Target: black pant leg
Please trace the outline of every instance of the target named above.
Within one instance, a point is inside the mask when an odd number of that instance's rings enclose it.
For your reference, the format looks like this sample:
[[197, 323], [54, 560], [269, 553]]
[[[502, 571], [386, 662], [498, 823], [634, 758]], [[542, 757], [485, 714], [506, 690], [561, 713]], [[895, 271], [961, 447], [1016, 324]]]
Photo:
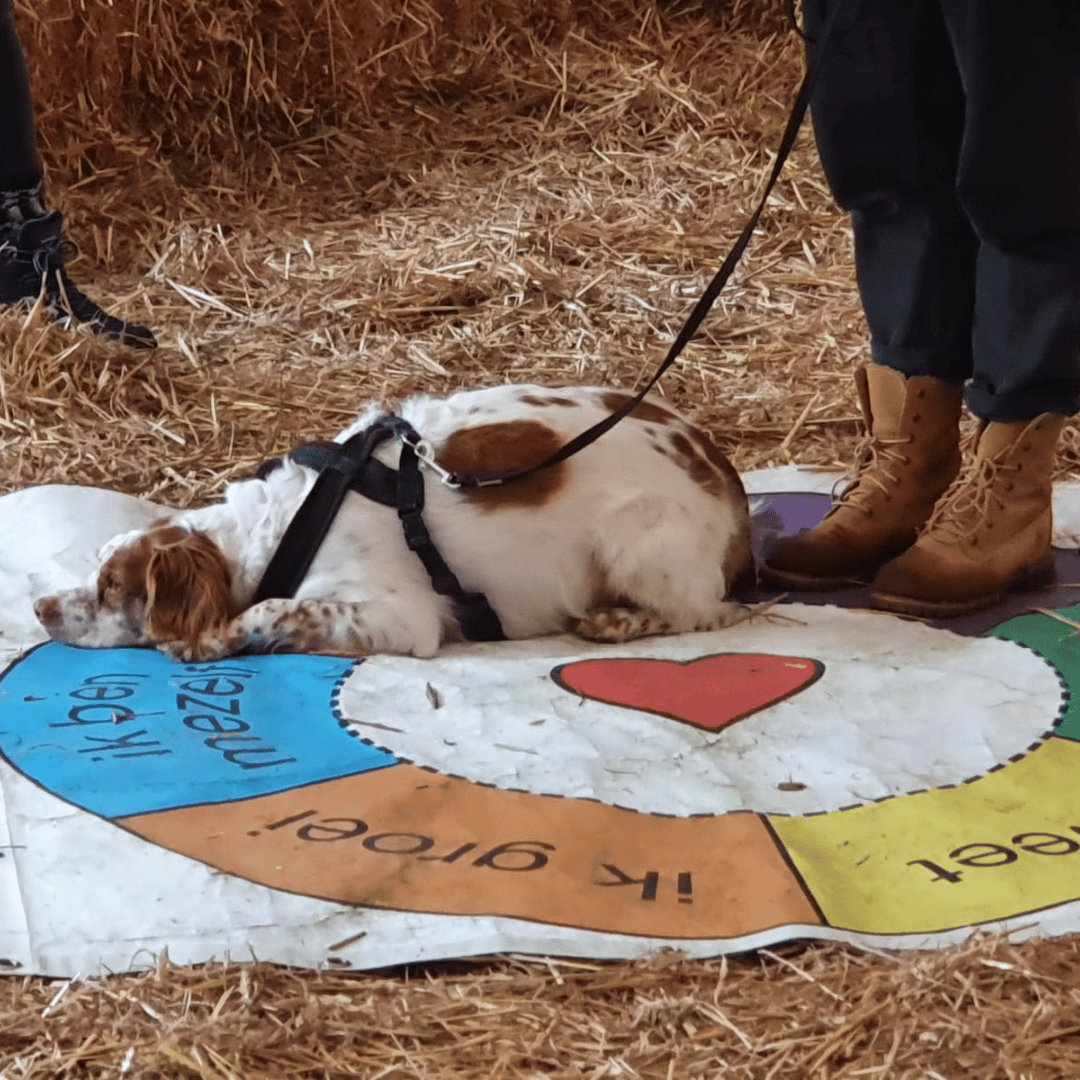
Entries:
[[0, 0], [0, 191], [24, 190], [35, 187], [41, 180], [41, 167], [36, 144], [36, 131], [25, 56], [16, 30], [10, 8], [10, 0]]
[[847, 0], [829, 44], [823, 51], [820, 42], [824, 18], [840, 0], [808, 0], [806, 7], [809, 58], [820, 70], [811, 109], [815, 135], [824, 170], [838, 204], [852, 215], [859, 289], [869, 327], [873, 360], [908, 374], [963, 380], [972, 374], [971, 322], [974, 299], [976, 240], [954, 190], [963, 129], [964, 97], [938, 0]]
[[987, 420], [1026, 420], [1042, 412], [1075, 413], [1080, 403], [1080, 4], [1075, 0], [940, 0], [966, 93], [965, 131], [957, 178], [958, 196], [979, 237], [973, 329], [974, 377], [966, 395], [970, 409]]

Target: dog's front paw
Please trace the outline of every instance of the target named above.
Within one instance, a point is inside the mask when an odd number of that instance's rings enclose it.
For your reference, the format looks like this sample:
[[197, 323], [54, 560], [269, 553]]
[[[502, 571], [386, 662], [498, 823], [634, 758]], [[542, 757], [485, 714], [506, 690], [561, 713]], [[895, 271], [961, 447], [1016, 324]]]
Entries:
[[159, 644], [159, 649], [173, 659], [183, 663], [204, 662], [221, 659], [230, 655], [235, 651], [220, 634], [202, 634], [193, 641], [178, 640]]

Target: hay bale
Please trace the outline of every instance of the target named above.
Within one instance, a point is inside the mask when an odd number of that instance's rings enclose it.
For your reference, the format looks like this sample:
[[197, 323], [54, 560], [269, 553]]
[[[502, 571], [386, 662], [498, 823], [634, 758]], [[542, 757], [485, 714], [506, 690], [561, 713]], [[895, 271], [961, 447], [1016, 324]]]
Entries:
[[[559, 88], [553, 55], [595, 48], [594, 40], [622, 36], [657, 17], [653, 0], [316, 0], [225, 0], [211, 5], [194, 0], [15, 0], [14, 11], [28, 59], [46, 156], [67, 183], [106, 172], [144, 172], [153, 163], [169, 162], [185, 185], [213, 184], [212, 171], [228, 163], [247, 173], [260, 149], [304, 146], [329, 131], [353, 132], [393, 104], [447, 103], [492, 93], [507, 107], [536, 107]], [[769, 5], [735, 0], [723, 17], [767, 25], [777, 19]]]
[[129, 169], [158, 156], [176, 163], [185, 182], [230, 158], [248, 158], [260, 145], [299, 144], [328, 127], [348, 130], [400, 91], [463, 93], [489, 82], [522, 42], [559, 42], [574, 23], [570, 4], [539, 0], [490, 0], [482, 5], [466, 0], [293, 0], [264, 3], [253, 0], [226, 0], [222, 3], [86, 0], [19, 1], [14, 7], [30, 65], [41, 127], [53, 162], [81, 176], [110, 169]]

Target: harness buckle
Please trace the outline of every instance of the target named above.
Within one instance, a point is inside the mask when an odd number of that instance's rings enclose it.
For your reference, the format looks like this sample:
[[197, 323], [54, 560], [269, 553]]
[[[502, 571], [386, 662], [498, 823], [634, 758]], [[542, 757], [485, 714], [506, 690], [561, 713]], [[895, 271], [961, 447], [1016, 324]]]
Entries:
[[458, 490], [462, 485], [457, 480], [454, 474], [443, 468], [436, 460], [434, 449], [430, 443], [413, 430], [408, 431], [400, 431], [398, 435], [402, 442], [410, 446], [421, 463], [436, 475], [440, 482], [451, 489]]

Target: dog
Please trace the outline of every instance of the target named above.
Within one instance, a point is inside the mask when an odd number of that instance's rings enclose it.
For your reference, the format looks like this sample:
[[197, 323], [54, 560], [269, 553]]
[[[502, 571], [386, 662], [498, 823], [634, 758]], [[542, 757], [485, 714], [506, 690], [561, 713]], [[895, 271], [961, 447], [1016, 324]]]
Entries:
[[[501, 486], [453, 489], [426, 469], [425, 521], [438, 551], [466, 590], [483, 593], [510, 640], [567, 632], [598, 642], [620, 642], [643, 636], [718, 629], [744, 618], [746, 609], [732, 596], [753, 581], [748, 502], [738, 474], [712, 441], [659, 398], [649, 397], [612, 429], [569, 460]], [[119, 535], [104, 545], [93, 585], [36, 599], [35, 614], [52, 639], [85, 647], [153, 646], [184, 662], [207, 661], [242, 652], [311, 652], [353, 656], [388, 653], [427, 657], [463, 635], [447, 597], [436, 593], [421, 560], [408, 548], [396, 510], [350, 491], [294, 598], [253, 601], [259, 581], [288, 524], [317, 479], [315, 470], [287, 459], [264, 478], [232, 482], [219, 504], [179, 511], [143, 530]], [[507, 471], [537, 464], [573, 437], [632, 400], [622, 391], [593, 387], [504, 386], [437, 397], [418, 396], [405, 401], [397, 412], [433, 447], [437, 464], [453, 473]], [[373, 405], [334, 440], [340, 443], [371, 425], [383, 412]], [[402, 445], [394, 440], [377, 448], [375, 459], [396, 468]]]

